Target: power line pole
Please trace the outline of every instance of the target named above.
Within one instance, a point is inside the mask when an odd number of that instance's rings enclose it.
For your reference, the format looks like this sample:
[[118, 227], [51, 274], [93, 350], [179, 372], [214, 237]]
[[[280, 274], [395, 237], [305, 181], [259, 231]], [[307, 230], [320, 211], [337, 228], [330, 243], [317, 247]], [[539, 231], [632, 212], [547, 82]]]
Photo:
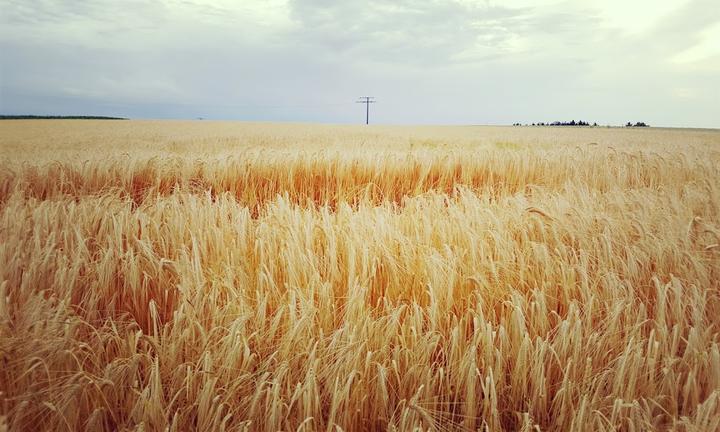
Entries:
[[374, 99], [376, 98], [368, 96], [364, 96], [366, 97], [360, 97], [358, 101], [355, 102], [357, 103], [361, 103], [366, 104], [366, 125], [369, 124], [369, 104], [377, 102]]

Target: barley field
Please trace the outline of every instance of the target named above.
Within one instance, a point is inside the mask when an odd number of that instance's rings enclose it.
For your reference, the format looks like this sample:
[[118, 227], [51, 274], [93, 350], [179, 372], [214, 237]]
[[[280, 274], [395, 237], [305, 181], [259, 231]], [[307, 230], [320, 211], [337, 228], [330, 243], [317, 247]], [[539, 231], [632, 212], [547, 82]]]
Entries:
[[368, 127], [216, 122], [130, 121], [37, 121], [0, 121], [0, 430], [291, 431], [429, 430], [446, 431], [715, 431], [720, 430], [720, 130], [488, 127]]

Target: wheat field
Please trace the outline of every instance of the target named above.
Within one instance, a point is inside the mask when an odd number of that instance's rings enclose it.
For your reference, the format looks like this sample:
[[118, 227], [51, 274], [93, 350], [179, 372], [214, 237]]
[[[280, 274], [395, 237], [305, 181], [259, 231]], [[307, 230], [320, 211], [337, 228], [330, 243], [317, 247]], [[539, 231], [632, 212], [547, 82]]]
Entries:
[[2, 121], [0, 133], [0, 430], [291, 431], [427, 430], [450, 431], [576, 431], [720, 431], [720, 131], [653, 129], [465, 127], [370, 127], [166, 121]]

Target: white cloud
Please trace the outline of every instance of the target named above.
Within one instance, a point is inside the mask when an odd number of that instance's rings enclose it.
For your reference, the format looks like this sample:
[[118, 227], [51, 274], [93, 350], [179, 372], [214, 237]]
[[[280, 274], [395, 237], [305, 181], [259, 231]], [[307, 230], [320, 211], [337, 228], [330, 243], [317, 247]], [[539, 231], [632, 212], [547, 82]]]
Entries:
[[720, 22], [719, 22], [705, 30], [700, 35], [700, 42], [697, 44], [673, 57], [673, 61], [680, 63], [695, 63], [716, 58], [720, 55]]

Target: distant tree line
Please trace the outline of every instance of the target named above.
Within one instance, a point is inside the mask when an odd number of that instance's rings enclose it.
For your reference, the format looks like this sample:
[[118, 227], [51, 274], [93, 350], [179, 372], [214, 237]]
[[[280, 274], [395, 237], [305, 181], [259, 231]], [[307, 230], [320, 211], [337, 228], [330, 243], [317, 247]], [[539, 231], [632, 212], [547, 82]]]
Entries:
[[[565, 122], [557, 121], [545, 123], [546, 122], [541, 122], [529, 124], [513, 123], [513, 126], [575, 126], [596, 127], [600, 126], [595, 122], [591, 124], [588, 122], [580, 120], [580, 121], [571, 120], [570, 122]], [[644, 122], [636, 122], [634, 125], [632, 122], [628, 122], [624, 127], [649, 127], [649, 125]]]
[[[581, 120], [576, 122], [574, 119], [569, 122], [564, 122], [558, 121], [545, 123], [545, 122], [532, 123], [531, 126], [591, 126], [596, 127], [599, 125], [596, 123], [591, 124], [587, 122]], [[519, 123], [514, 123], [513, 126], [523, 126], [523, 124]], [[526, 123], [525, 126], [529, 126]]]
[[129, 120], [126, 118], [120, 117], [98, 116], [57, 116], [27, 115], [0, 115], [0, 120], [22, 120], [45, 119], [71, 119], [94, 120]]

